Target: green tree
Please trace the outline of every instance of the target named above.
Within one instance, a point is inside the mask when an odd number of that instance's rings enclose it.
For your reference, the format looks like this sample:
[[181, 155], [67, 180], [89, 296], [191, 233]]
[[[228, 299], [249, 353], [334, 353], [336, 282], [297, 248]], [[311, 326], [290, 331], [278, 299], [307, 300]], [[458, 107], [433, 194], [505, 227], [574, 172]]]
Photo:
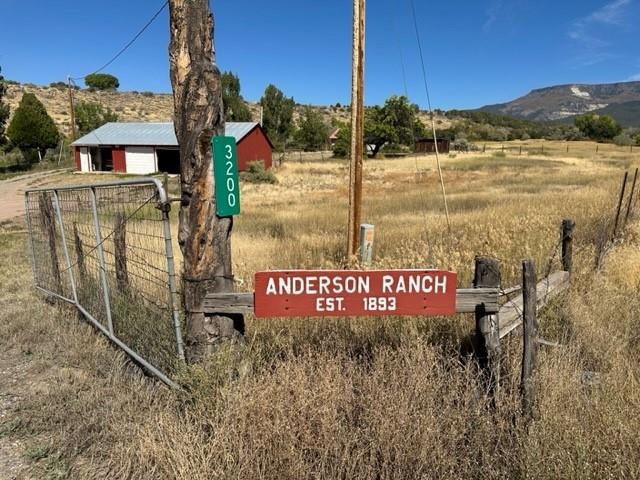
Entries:
[[412, 148], [416, 139], [425, 136], [426, 129], [417, 116], [419, 110], [417, 105], [410, 104], [406, 96], [394, 96], [388, 97], [383, 107], [375, 106], [367, 109], [365, 113], [364, 135], [366, 144], [372, 146], [371, 156], [375, 157], [385, 144], [399, 145]]
[[116, 90], [119, 86], [119, 82], [118, 78], [110, 74], [104, 73], [92, 73], [94, 74], [87, 75], [84, 79], [85, 83], [90, 89], [101, 90]]
[[349, 124], [345, 122], [332, 121], [332, 126], [339, 129], [337, 134], [337, 138], [333, 146], [333, 154], [335, 157], [342, 158], [348, 157], [350, 153], [351, 141], [351, 128]]
[[224, 110], [224, 116], [226, 121], [243, 122], [252, 121], [251, 111], [249, 109], [240, 93], [240, 81], [238, 76], [231, 72], [223, 72], [221, 76], [222, 94]]
[[299, 127], [296, 133], [296, 140], [305, 151], [312, 151], [321, 149], [327, 143], [329, 132], [329, 127], [324, 121], [320, 113], [310, 107], [305, 107], [304, 111], [299, 120]]
[[574, 121], [576, 126], [585, 137], [598, 141], [604, 141], [611, 140], [622, 132], [622, 128], [613, 117], [606, 115], [599, 115], [590, 113], [582, 115], [576, 117]]
[[118, 116], [108, 108], [105, 110], [101, 104], [89, 102], [80, 102], [74, 107], [75, 121], [80, 136], [84, 135], [109, 122], [114, 122], [118, 120]]
[[[5, 126], [9, 116], [10, 111], [9, 107], [3, 100], [3, 98], [6, 93], [6, 85], [3, 77], [0, 73], [0, 145], [4, 145], [6, 142], [5, 130]], [[0, 72], [1, 74], [1, 67]]]
[[26, 160], [30, 163], [34, 163], [36, 159], [41, 159], [44, 152], [49, 148], [53, 148], [57, 145], [60, 135], [55, 125], [53, 120], [48, 114], [43, 104], [31, 93], [25, 93], [23, 96], [7, 130], [7, 134], [13, 145], [19, 148], [22, 152]]
[[263, 97], [259, 100], [263, 110], [263, 128], [272, 142], [278, 149], [283, 150], [293, 131], [293, 112], [295, 104], [293, 98], [288, 98], [274, 85], [271, 84], [266, 87]]

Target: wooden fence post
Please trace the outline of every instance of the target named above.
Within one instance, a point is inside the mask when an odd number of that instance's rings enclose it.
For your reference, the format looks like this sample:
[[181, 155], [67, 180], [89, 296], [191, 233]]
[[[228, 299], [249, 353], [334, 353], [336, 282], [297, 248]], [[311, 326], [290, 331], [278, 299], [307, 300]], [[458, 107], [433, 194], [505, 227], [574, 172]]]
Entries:
[[533, 377], [535, 368], [537, 349], [537, 333], [538, 327], [536, 315], [536, 307], [537, 301], [535, 264], [533, 260], [527, 259], [522, 262], [523, 268], [522, 276], [523, 294], [523, 352], [521, 382], [521, 389], [523, 413], [529, 420], [533, 414], [534, 399], [535, 395]]
[[617, 232], [618, 222], [621, 210], [622, 205], [627, 182], [628, 172], [625, 172], [620, 192], [616, 213], [611, 241], [615, 239]]
[[571, 272], [572, 268], [572, 249], [573, 231], [575, 227], [575, 221], [572, 219], [563, 219], [562, 224], [561, 243], [562, 247], [561, 254], [562, 268], [564, 271]]
[[628, 198], [627, 207], [625, 218], [622, 226], [626, 226], [629, 217], [632, 209], [632, 204], [635, 192], [636, 183], [638, 174], [638, 168], [636, 168], [634, 174], [631, 191]]
[[124, 213], [120, 212], [116, 212], [115, 216], [114, 235], [114, 246], [115, 266], [117, 287], [120, 292], [126, 292], [129, 288], [129, 284], [126, 249], [126, 219]]
[[[476, 330], [474, 344], [477, 360], [488, 376], [488, 389], [495, 396], [498, 390], [500, 378], [500, 361], [501, 353], [498, 323], [498, 316], [494, 314], [487, 314], [483, 305], [477, 305], [476, 310]], [[488, 257], [476, 256], [475, 261], [475, 270], [473, 284], [474, 288], [481, 288], [486, 287], [499, 288], [501, 283], [500, 266], [498, 260]]]
[[61, 274], [58, 260], [56, 238], [56, 226], [51, 197], [44, 193], [39, 196], [39, 207], [41, 215], [41, 220], [44, 233], [48, 238], [51, 270], [53, 284], [50, 288], [54, 291], [60, 293], [62, 292]]
[[77, 224], [75, 221], [73, 224], [73, 229], [74, 243], [76, 255], [76, 262], [78, 266], [79, 272], [79, 278], [81, 282], [85, 280], [87, 275], [87, 272], [85, 263], [85, 259], [82, 241], [79, 234]]
[[174, 101], [174, 128], [180, 148], [180, 172], [181, 194], [178, 237], [183, 258], [182, 281], [182, 297], [185, 314], [185, 337], [186, 355], [188, 363], [196, 363], [215, 351], [221, 341], [238, 337], [244, 330], [243, 316], [213, 315], [205, 317], [201, 305], [207, 292], [233, 292], [234, 282], [231, 255], [231, 239], [233, 216], [221, 217], [216, 214], [215, 192], [211, 167], [213, 159], [210, 145], [213, 136], [225, 135], [221, 81], [213, 46], [214, 19], [208, 0], [169, 0], [170, 37], [169, 52], [170, 75]]

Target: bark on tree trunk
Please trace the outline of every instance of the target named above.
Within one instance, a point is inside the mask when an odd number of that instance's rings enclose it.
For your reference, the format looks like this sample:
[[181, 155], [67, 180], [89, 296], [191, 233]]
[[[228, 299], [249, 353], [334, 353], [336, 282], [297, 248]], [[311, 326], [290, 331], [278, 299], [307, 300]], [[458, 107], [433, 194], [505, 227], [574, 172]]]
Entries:
[[181, 194], [178, 241], [183, 255], [183, 302], [186, 314], [185, 339], [187, 362], [196, 362], [212, 351], [222, 338], [235, 335], [234, 326], [242, 332], [242, 318], [215, 316], [206, 318], [200, 310], [202, 300], [207, 291], [218, 292], [229, 292], [233, 290], [230, 240], [232, 217], [216, 217], [212, 169], [211, 136], [224, 134], [224, 124], [220, 72], [216, 65], [213, 44], [213, 16], [209, 7], [209, 0], [170, 0], [170, 44], [169, 49], [170, 71], [174, 100], [174, 126], [180, 148]]

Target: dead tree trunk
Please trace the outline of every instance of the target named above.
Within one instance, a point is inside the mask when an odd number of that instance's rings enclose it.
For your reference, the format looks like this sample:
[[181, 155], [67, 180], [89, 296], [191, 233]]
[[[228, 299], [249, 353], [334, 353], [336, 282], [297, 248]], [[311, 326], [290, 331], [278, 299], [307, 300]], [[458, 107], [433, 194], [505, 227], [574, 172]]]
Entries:
[[224, 123], [221, 90], [220, 72], [215, 63], [213, 44], [213, 19], [208, 0], [170, 0], [170, 44], [169, 49], [170, 71], [174, 100], [174, 118], [175, 132], [180, 146], [181, 200], [178, 241], [183, 255], [183, 303], [186, 315], [185, 343], [188, 362], [195, 362], [214, 349], [220, 338], [236, 335], [234, 327], [242, 332], [242, 319], [225, 316], [205, 317], [201, 310], [201, 302], [206, 292], [231, 292], [233, 287], [230, 241], [232, 217], [221, 218], [216, 216], [212, 168], [211, 137], [224, 134]]

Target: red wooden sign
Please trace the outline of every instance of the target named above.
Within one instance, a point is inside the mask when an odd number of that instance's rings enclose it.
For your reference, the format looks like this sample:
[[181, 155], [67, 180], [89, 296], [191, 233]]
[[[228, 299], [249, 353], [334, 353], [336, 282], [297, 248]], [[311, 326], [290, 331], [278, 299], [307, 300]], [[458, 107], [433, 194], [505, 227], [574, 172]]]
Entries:
[[454, 315], [456, 308], [456, 272], [436, 270], [373, 270], [369, 271], [329, 270], [260, 271], [255, 274], [255, 287], [254, 310], [257, 317], [316, 316], [429, 315]]

